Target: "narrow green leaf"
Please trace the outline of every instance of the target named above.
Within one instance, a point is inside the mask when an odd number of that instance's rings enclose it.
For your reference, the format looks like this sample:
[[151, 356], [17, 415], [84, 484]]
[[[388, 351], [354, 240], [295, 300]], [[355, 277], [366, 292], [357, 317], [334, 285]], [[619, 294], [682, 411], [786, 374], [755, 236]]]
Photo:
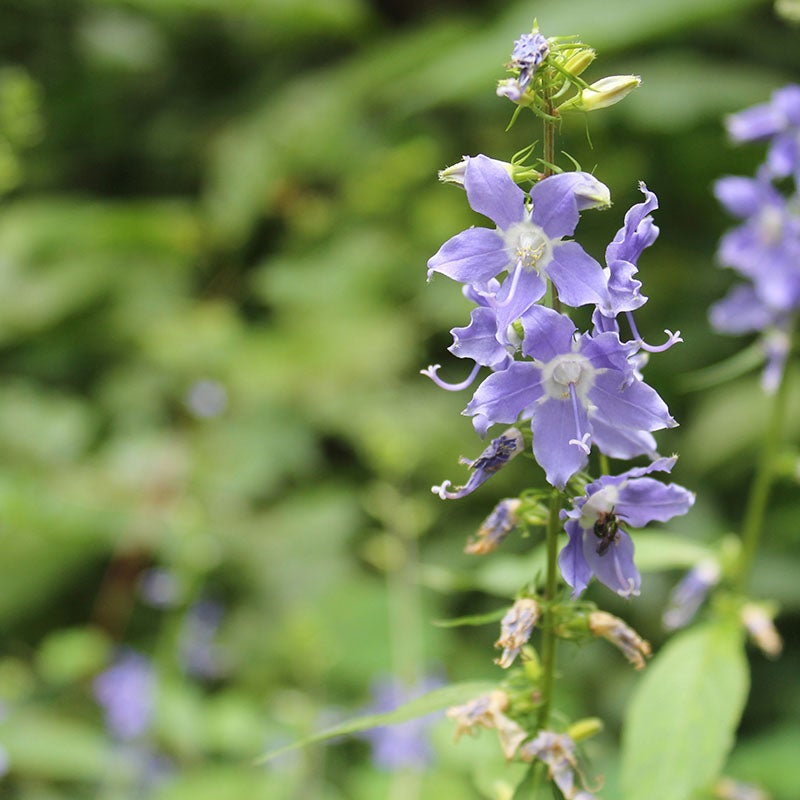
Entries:
[[444, 628], [467, 626], [478, 626], [498, 621], [504, 616], [508, 609], [502, 608], [494, 611], [483, 614], [459, 617], [459, 618], [437, 620], [433, 620], [433, 625]]
[[463, 703], [497, 688], [496, 683], [486, 682], [467, 682], [445, 686], [429, 692], [390, 712], [367, 715], [350, 720], [323, 731], [304, 738], [282, 748], [268, 752], [259, 758], [257, 763], [262, 763], [286, 752], [311, 744], [381, 726], [397, 724], [455, 705]]
[[626, 715], [622, 751], [622, 783], [625, 800], [687, 800], [717, 776], [734, 741], [734, 734], [748, 693], [749, 677], [741, 629], [725, 621], [690, 629], [674, 637], [652, 662], [633, 696]]

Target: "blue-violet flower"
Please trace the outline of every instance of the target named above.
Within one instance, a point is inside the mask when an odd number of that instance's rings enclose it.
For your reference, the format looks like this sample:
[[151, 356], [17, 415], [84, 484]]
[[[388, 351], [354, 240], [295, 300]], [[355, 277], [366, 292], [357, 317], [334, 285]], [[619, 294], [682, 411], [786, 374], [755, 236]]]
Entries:
[[577, 597], [584, 591], [593, 575], [623, 598], [638, 594], [641, 580], [633, 559], [634, 547], [630, 536], [623, 526], [640, 528], [653, 521], [665, 521], [687, 512], [694, 502], [695, 495], [677, 484], [665, 485], [646, 475], [655, 471], [670, 472], [677, 459], [673, 457], [659, 459], [645, 467], [634, 468], [616, 476], [603, 476], [586, 486], [585, 496], [573, 500], [573, 509], [562, 512], [569, 540], [559, 555], [559, 566], [565, 580], [573, 589], [572, 596]]
[[636, 377], [628, 357], [631, 348], [622, 344], [615, 332], [575, 337], [576, 327], [567, 316], [538, 305], [528, 310], [521, 320], [524, 333], [522, 352], [534, 360], [513, 362], [507, 369], [488, 376], [480, 385], [463, 413], [474, 417], [473, 425], [482, 436], [493, 423], [514, 423], [520, 417], [531, 420], [534, 454], [551, 484], [562, 489], [569, 478], [586, 465], [591, 442], [595, 442], [603, 453], [615, 458], [630, 458], [654, 451], [653, 442], [648, 432], [677, 425], [660, 396], [650, 387]]

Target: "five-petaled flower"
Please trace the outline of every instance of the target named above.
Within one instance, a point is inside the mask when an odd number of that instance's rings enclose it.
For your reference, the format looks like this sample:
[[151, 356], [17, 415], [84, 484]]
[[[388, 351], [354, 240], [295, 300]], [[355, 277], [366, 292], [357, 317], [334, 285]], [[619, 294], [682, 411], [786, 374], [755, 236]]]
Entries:
[[[449, 239], [428, 262], [428, 279], [436, 271], [486, 294], [484, 305], [494, 310], [498, 335], [504, 337], [509, 326], [545, 294], [548, 278], [555, 286], [561, 301], [573, 307], [604, 301], [607, 290], [605, 276], [599, 263], [589, 256], [577, 242], [564, 239], [575, 231], [581, 210], [610, 205], [609, 188], [586, 172], [569, 172], [551, 176], [536, 183], [529, 192], [530, 208], [526, 203], [526, 194], [512, 179], [502, 164], [483, 155], [467, 159], [464, 175], [464, 185], [471, 208], [495, 222], [496, 228], [472, 227]], [[508, 273], [502, 284], [489, 283], [504, 273]], [[507, 340], [501, 337], [500, 344], [505, 345]]]
[[577, 597], [584, 591], [593, 575], [608, 587], [625, 598], [638, 594], [641, 580], [633, 559], [634, 547], [630, 536], [624, 527], [640, 528], [654, 521], [664, 522], [687, 511], [693, 505], [695, 497], [693, 493], [674, 483], [666, 485], [646, 475], [655, 471], [670, 472], [677, 459], [673, 457], [659, 459], [644, 467], [633, 468], [617, 476], [603, 476], [587, 485], [585, 495], [573, 500], [573, 509], [562, 512], [569, 540], [559, 555], [559, 565], [563, 578], [573, 589], [572, 596]]
[[520, 417], [531, 420], [534, 456], [545, 471], [548, 482], [562, 489], [569, 478], [586, 465], [591, 442], [596, 443], [601, 451], [612, 457], [629, 458], [644, 454], [654, 454], [654, 441], [648, 432], [676, 425], [664, 402], [654, 390], [635, 376], [633, 364], [627, 359], [632, 349], [621, 343], [617, 334], [613, 332], [575, 337], [576, 327], [568, 317], [538, 304], [527, 311], [521, 320], [524, 333], [522, 351], [532, 361], [516, 361], [504, 370], [488, 376], [478, 388], [464, 413], [474, 417], [473, 424], [482, 436], [493, 423], [513, 423]]

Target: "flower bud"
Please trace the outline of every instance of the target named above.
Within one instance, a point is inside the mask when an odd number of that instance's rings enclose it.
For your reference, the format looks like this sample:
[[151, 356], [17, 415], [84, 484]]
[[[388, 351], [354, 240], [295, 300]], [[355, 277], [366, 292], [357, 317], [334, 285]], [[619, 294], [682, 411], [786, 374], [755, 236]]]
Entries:
[[564, 65], [564, 70], [574, 76], [578, 76], [583, 73], [588, 66], [593, 62], [596, 56], [596, 51], [590, 47], [585, 47], [573, 52], [566, 61]]
[[[516, 183], [530, 181], [535, 182], [543, 178], [543, 174], [524, 164], [512, 163], [493, 159], [491, 160], [503, 168]], [[455, 184], [463, 187], [466, 169], [470, 156], [464, 156], [460, 161], [439, 171], [437, 176], [441, 182]]]
[[570, 726], [567, 730], [567, 735], [576, 743], [594, 736], [603, 730], [603, 723], [601, 719], [596, 717], [591, 717], [580, 720]]
[[641, 84], [641, 77], [634, 75], [621, 75], [603, 78], [582, 90], [580, 94], [567, 101], [559, 107], [559, 111], [575, 110], [584, 111], [595, 111], [616, 104]]

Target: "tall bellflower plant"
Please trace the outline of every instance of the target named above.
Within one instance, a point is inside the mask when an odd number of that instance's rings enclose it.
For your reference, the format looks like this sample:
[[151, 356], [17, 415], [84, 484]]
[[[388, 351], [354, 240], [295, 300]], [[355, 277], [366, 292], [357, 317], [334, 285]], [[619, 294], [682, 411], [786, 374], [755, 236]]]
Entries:
[[[695, 501], [692, 493], [677, 484], [660, 482], [654, 475], [672, 471], [676, 458], [659, 456], [653, 432], [677, 425], [663, 400], [642, 375], [648, 356], [681, 340], [669, 331], [666, 343], [655, 347], [642, 340], [632, 314], [647, 301], [637, 277], [639, 258], [659, 235], [651, 214], [658, 206], [656, 195], [640, 182], [644, 200], [631, 208], [605, 251], [605, 267], [574, 238], [582, 213], [611, 206], [610, 189], [595, 176], [584, 171], [563, 169], [556, 161], [556, 135], [566, 112], [597, 110], [617, 102], [640, 84], [637, 76], [611, 76], [588, 85], [580, 76], [596, 56], [592, 49], [573, 37], [547, 37], [535, 30], [516, 41], [509, 67], [512, 77], [501, 81], [496, 92], [516, 104], [515, 116], [532, 111], [543, 128], [543, 153], [530, 165], [515, 157], [508, 163], [479, 153], [441, 172], [442, 180], [462, 185], [471, 208], [491, 223], [471, 227], [447, 240], [428, 261], [428, 280], [440, 275], [458, 283], [474, 306], [468, 326], [452, 328], [452, 354], [473, 363], [468, 378], [454, 385], [443, 381], [435, 364], [422, 371], [442, 388], [462, 392], [480, 380], [464, 410], [482, 438], [496, 425], [507, 426], [474, 461], [465, 461], [472, 474], [460, 487], [445, 481], [432, 491], [450, 501], [472, 493], [513, 458], [528, 450], [544, 471], [549, 487], [502, 500], [467, 547], [467, 552], [488, 554], [518, 526], [543, 523], [547, 567], [543, 579], [520, 592], [503, 618], [497, 646], [503, 650], [496, 663], [510, 673], [497, 689], [449, 710], [458, 734], [494, 728], [505, 757], [532, 765], [515, 796], [551, 781], [565, 798], [588, 800], [597, 789], [579, 766], [576, 743], [599, 729], [596, 720], [568, 721], [553, 708], [558, 640], [602, 637], [616, 645], [636, 668], [644, 667], [650, 646], [621, 620], [579, 599], [593, 578], [626, 599], [640, 594], [641, 578], [634, 559], [634, 530], [685, 513]], [[579, 330], [568, 312], [586, 305], [593, 311], [590, 330]], [[646, 464], [612, 471], [609, 461], [641, 458]]]

